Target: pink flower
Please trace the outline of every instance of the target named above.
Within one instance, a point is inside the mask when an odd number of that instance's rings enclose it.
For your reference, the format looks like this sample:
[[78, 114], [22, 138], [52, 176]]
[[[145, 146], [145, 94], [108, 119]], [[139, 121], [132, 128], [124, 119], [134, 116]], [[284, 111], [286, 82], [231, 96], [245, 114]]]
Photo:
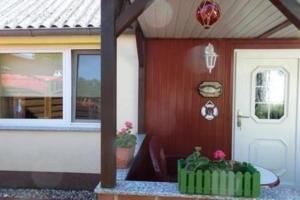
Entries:
[[221, 150], [218, 150], [214, 152], [214, 158], [216, 159], [223, 160], [225, 158], [226, 154]]
[[127, 128], [121, 128], [120, 133], [122, 134], [126, 134], [127, 130]]
[[128, 129], [132, 129], [133, 128], [133, 124], [131, 122], [127, 121], [126, 120], [125, 125]]

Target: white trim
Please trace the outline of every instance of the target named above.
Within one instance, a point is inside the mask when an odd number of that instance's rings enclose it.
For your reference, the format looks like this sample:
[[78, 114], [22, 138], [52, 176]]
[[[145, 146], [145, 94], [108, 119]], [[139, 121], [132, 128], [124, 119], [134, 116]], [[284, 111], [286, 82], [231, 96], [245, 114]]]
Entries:
[[236, 91], [236, 61], [237, 57], [236, 54], [237, 54], [236, 50], [234, 50], [233, 55], [233, 64], [232, 69], [233, 67], [233, 89], [232, 104], [233, 102], [232, 109], [232, 145], [231, 149], [232, 155], [232, 159], [236, 158], [235, 157], [235, 126], [237, 122], [236, 121], [236, 116], [235, 116], [237, 112], [236, 109]]
[[0, 46], [0, 53], [44, 53], [62, 53], [63, 83], [63, 119], [0, 119], [0, 126], [9, 127], [19, 127], [48, 128], [46, 127], [53, 128], [100, 128], [100, 123], [84, 123], [72, 122], [72, 114], [71, 116], [72, 107], [72, 55], [71, 51], [74, 50], [95, 49], [99, 49], [99, 45], [51, 45], [47, 46], [34, 45], [30, 46]]
[[296, 188], [300, 188], [300, 125], [300, 104], [300, 57], [298, 60], [298, 72], [297, 76], [298, 80], [297, 89], [298, 93], [297, 98], [297, 108], [296, 123], [297, 121], [296, 125], [295, 148], [296, 149], [295, 156], [295, 161], [296, 167], [295, 165], [296, 184]]
[[[300, 56], [299, 52], [300, 49], [235, 49], [234, 52], [239, 53], [239, 57], [243, 59], [245, 55], [249, 60], [249, 57], [252, 57], [256, 59], [260, 59], [257, 56], [259, 52], [264, 53], [260, 55], [263, 56], [260, 58], [265, 59], [271, 58], [272, 59], [276, 58], [280, 59], [285, 58], [285, 59], [292, 58], [299, 58]], [[288, 52], [289, 54], [283, 56], [282, 52]]]
[[64, 84], [65, 85], [63, 93], [64, 93], [64, 100], [63, 98], [64, 105], [69, 105], [67, 106], [63, 106], [63, 110], [64, 114], [63, 113], [64, 119], [66, 124], [70, 124], [72, 123], [71, 119], [72, 101], [72, 90], [73, 92], [72, 85], [72, 56], [70, 48], [65, 51], [65, 55], [64, 58], [66, 59], [65, 63], [67, 67], [66, 67], [64, 71], [67, 76], [63, 76]]

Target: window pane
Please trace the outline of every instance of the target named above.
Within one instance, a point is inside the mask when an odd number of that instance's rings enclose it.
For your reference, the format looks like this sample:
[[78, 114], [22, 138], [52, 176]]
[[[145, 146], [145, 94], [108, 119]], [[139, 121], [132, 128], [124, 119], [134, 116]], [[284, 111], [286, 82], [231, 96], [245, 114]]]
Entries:
[[256, 79], [256, 85], [259, 86], [265, 86], [266, 82], [266, 73], [264, 72], [259, 72], [258, 74], [257, 72]]
[[284, 105], [282, 104], [277, 104], [279, 105], [272, 104], [270, 110], [270, 119], [281, 119], [283, 117], [284, 113]]
[[266, 88], [264, 87], [257, 87], [256, 89], [255, 102], [266, 102]]
[[256, 74], [255, 97], [255, 115], [260, 119], [269, 119], [276, 120], [281, 119], [284, 115], [285, 97], [286, 79], [286, 75], [283, 70], [279, 69], [273, 69], [269, 68], [259, 72]]
[[284, 99], [285, 93], [284, 95], [285, 89], [285, 74], [280, 70], [272, 70], [268, 71], [268, 101], [271, 103], [275, 104], [284, 103]]
[[260, 119], [268, 119], [268, 105], [266, 104], [255, 104], [255, 115]]
[[95, 55], [79, 54], [77, 59], [78, 63], [77, 68], [76, 100], [75, 119], [100, 120], [100, 86], [101, 85], [100, 78], [100, 55]]
[[29, 118], [36, 119], [34, 118], [45, 119], [62, 118], [62, 53], [16, 53], [14, 54], [0, 54], [0, 118]]

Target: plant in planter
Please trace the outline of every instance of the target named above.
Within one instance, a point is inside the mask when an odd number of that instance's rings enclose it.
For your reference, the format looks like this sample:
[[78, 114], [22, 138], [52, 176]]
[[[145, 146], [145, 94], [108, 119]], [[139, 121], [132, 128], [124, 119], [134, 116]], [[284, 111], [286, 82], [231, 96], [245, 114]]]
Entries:
[[126, 123], [125, 121], [125, 127], [121, 128], [121, 129], [118, 133], [116, 139], [117, 153], [116, 151], [117, 164], [117, 168], [121, 169], [123, 168], [127, 168], [129, 163], [132, 161], [135, 149], [136, 141], [136, 135], [132, 134], [131, 134], [133, 126], [132, 123], [127, 121]]
[[184, 160], [178, 160], [178, 180], [180, 192], [192, 194], [205, 194], [222, 195], [235, 196], [254, 197], [258, 197], [260, 193], [260, 173], [249, 163], [243, 162], [243, 163], [231, 160], [225, 160], [225, 154], [223, 151], [219, 150], [214, 153], [215, 160], [211, 160], [201, 155], [201, 147], [196, 147], [194, 152]]

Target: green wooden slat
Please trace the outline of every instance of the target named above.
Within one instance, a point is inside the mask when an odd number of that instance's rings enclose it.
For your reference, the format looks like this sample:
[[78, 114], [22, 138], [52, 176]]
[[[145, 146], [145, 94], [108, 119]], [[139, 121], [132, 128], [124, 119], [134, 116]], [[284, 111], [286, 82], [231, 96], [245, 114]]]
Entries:
[[252, 197], [258, 197], [260, 194], [260, 174], [259, 172], [255, 172], [252, 176]]
[[251, 195], [251, 174], [248, 172], [247, 171], [244, 175], [244, 189], [243, 187], [244, 192], [244, 196], [246, 197], [250, 197]]
[[213, 171], [212, 174], [212, 184], [211, 184], [212, 186], [211, 191], [213, 192], [210, 192], [214, 195], [220, 194], [219, 193], [219, 172], [217, 171]]
[[181, 174], [182, 172], [181, 171], [182, 167], [181, 162], [182, 164], [181, 160], [178, 160], [177, 163], [178, 170], [177, 174], [178, 184], [178, 188], [180, 192], [181, 190]]
[[228, 178], [227, 191], [227, 195], [232, 196], [236, 195], [235, 194], [235, 176], [234, 172], [230, 171], [228, 174]]
[[180, 181], [181, 179], [179, 187], [180, 188], [180, 192], [185, 193], [187, 192], [187, 173], [185, 169], [181, 169], [180, 176]]
[[198, 194], [202, 194], [203, 190], [203, 172], [200, 170], [198, 170], [196, 174], [196, 193]]
[[206, 194], [210, 194], [211, 192], [211, 175], [210, 171], [206, 170], [204, 173], [204, 189], [203, 187], [204, 192], [202, 193]]
[[187, 171], [188, 181], [188, 191], [186, 191], [190, 194], [194, 194], [195, 192], [195, 173], [193, 171], [189, 171], [188, 173]]
[[243, 176], [241, 172], [237, 172], [235, 178], [235, 196], [242, 196], [243, 194]]
[[223, 170], [220, 174], [219, 187], [219, 194], [222, 195], [226, 195], [227, 193], [227, 173], [224, 171]]
[[181, 181], [180, 180], [180, 176], [181, 168], [183, 167], [182, 162], [182, 160], [178, 160], [177, 163], [177, 182], [180, 183]]

